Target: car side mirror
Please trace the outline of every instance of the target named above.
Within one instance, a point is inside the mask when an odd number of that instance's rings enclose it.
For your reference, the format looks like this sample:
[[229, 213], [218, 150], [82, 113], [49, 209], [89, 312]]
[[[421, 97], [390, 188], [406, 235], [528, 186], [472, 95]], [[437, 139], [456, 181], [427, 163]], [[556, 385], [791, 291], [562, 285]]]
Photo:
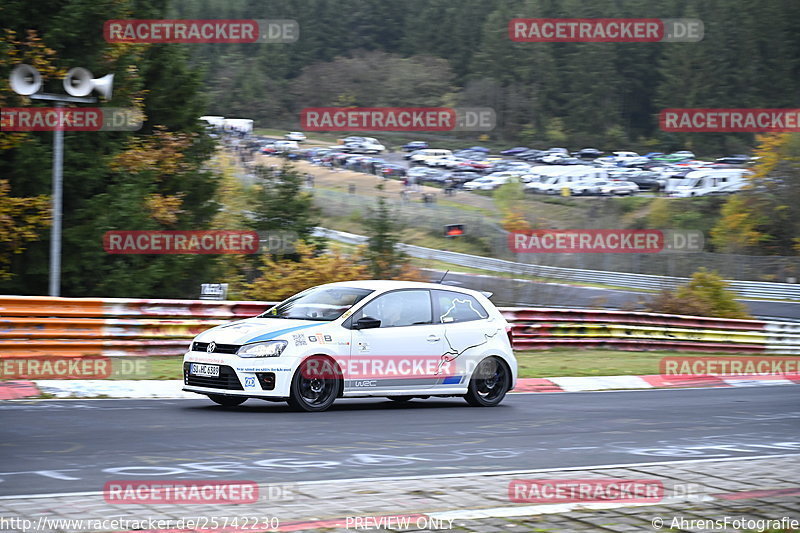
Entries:
[[366, 329], [370, 329], [379, 328], [381, 324], [381, 320], [370, 317], [362, 317], [354, 322], [352, 327], [357, 330]]

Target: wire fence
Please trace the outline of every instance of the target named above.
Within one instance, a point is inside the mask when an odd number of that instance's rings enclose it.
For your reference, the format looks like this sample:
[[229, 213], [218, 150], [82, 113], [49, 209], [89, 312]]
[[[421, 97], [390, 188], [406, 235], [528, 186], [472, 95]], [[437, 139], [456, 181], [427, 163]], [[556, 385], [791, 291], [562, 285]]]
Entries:
[[[469, 231], [468, 239], [480, 242], [488, 252], [493, 252], [507, 245], [506, 232], [499, 224], [481, 213], [445, 205], [441, 205], [437, 202], [425, 203], [415, 199], [402, 200], [400, 196], [394, 197], [384, 197], [392, 213], [393, 219], [400, 227], [422, 229], [438, 235], [444, 235], [444, 226], [448, 224], [463, 224]], [[324, 189], [314, 189], [315, 202], [325, 215], [337, 217], [351, 217], [355, 221], [361, 221], [377, 207], [377, 197], [369, 197]]]
[[[677, 277], [688, 277], [701, 268], [718, 272], [724, 279], [790, 283], [796, 283], [800, 278], [800, 258], [780, 256], [753, 256], [704, 252], [682, 252], [639, 254], [631, 253], [553, 254], [511, 253], [507, 248], [494, 250], [497, 258], [506, 258], [517, 262], [538, 265], [556, 266], [566, 268]], [[498, 255], [506, 251], [505, 255]]]
[[[467, 239], [479, 242], [486, 251], [485, 256], [525, 265], [608, 272], [687, 278], [701, 268], [718, 272], [724, 279], [784, 283], [797, 283], [800, 278], [800, 257], [772, 256], [754, 256], [705, 252], [633, 253], [514, 253], [509, 245], [508, 234], [498, 223], [482, 213], [445, 205], [388, 197], [386, 201], [398, 226], [416, 228], [442, 235], [446, 224], [464, 224]], [[349, 217], [360, 223], [376, 206], [376, 198], [317, 188], [314, 192], [317, 206], [328, 216]]]

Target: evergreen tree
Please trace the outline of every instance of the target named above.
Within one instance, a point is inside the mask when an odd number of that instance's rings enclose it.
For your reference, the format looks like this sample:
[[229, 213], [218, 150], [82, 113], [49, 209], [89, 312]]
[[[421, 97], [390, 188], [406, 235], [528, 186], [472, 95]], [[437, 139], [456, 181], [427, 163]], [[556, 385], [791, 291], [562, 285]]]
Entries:
[[[103, 236], [108, 230], [181, 229], [204, 229], [216, 210], [214, 177], [200, 168], [214, 147], [210, 139], [203, 134], [196, 118], [203, 114], [204, 103], [199, 95], [200, 75], [188, 67], [186, 49], [175, 45], [158, 46], [105, 43], [102, 30], [104, 21], [115, 18], [164, 19], [167, 0], [104, 2], [61, 2], [9, 0], [2, 4], [0, 16], [7, 28], [2, 41], [5, 51], [16, 50], [26, 62], [44, 60], [48, 52], [13, 42], [33, 30], [44, 45], [54, 51], [48, 63], [61, 71], [49, 77], [45, 90], [63, 92], [59, 80], [67, 68], [84, 65], [96, 76], [115, 73], [113, 101], [99, 105], [141, 108], [147, 120], [141, 132], [65, 132], [62, 262], [62, 294], [66, 296], [177, 297], [196, 296], [199, 280], [213, 277], [213, 257], [200, 255], [113, 255], [103, 251]], [[35, 196], [51, 193], [52, 134], [43, 131], [22, 135], [20, 143], [1, 143], [0, 174], [8, 178], [12, 196]], [[11, 269], [16, 277], [0, 285], [0, 291], [19, 294], [44, 294], [47, 290], [49, 246], [49, 232], [12, 259]], [[8, 53], [0, 67], [0, 77], [5, 83], [13, 63]], [[19, 105], [40, 105], [20, 98]], [[164, 163], [150, 165], [148, 158]]]
[[287, 161], [275, 172], [264, 166], [256, 167], [259, 180], [252, 198], [253, 211], [249, 226], [253, 230], [265, 232], [276, 231], [291, 232], [300, 240], [310, 243], [321, 244], [321, 242], [313, 238], [313, 231], [318, 222], [318, 210], [314, 207], [312, 195], [303, 189], [304, 177]]
[[[375, 279], [390, 279], [400, 277], [408, 259], [406, 254], [397, 248], [397, 244], [400, 242], [397, 233], [397, 227], [390, 209], [383, 196], [379, 194], [375, 209], [371, 211], [365, 222], [369, 238], [364, 256], [368, 263], [369, 270]], [[382, 191], [383, 188], [380, 184], [377, 188]]]

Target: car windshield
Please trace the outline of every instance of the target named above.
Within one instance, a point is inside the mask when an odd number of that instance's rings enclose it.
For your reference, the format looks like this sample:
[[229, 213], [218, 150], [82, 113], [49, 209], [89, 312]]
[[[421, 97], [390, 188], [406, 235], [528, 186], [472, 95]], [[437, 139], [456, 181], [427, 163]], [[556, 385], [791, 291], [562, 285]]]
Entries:
[[325, 321], [335, 320], [354, 305], [372, 292], [372, 290], [347, 287], [341, 287], [321, 286], [301, 292], [274, 306], [259, 316], [263, 318], [280, 318]]

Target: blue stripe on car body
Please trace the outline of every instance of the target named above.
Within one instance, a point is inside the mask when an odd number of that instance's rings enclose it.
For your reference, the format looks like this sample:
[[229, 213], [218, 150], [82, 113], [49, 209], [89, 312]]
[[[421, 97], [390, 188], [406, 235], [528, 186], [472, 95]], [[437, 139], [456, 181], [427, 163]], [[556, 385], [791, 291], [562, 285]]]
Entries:
[[247, 344], [262, 341], [270, 340], [278, 336], [295, 331], [312, 327], [317, 326], [317, 324], [307, 324], [309, 325], [295, 326], [297, 327], [288, 328], [260, 335], [243, 343], [243, 344]]

